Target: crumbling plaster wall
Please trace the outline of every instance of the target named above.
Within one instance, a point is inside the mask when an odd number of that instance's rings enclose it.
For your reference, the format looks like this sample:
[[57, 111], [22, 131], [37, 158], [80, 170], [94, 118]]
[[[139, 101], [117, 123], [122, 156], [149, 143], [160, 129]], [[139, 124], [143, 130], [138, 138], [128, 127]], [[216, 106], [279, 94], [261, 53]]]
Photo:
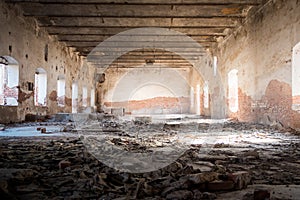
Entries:
[[[200, 97], [201, 115], [206, 117], [210, 117], [216, 119], [220, 119], [225, 118], [225, 93], [224, 82], [223, 77], [219, 69], [216, 70], [216, 73], [214, 73], [213, 64], [213, 52], [207, 50], [207, 53], [201, 57], [198, 61], [194, 62], [193, 65], [195, 70], [194, 74], [198, 74], [202, 78], [200, 86], [200, 91], [201, 99]], [[206, 82], [208, 86], [208, 104], [209, 104], [207, 108], [204, 107], [204, 83]]]
[[[176, 101], [180, 100], [180, 113], [189, 113], [196, 114], [196, 103], [197, 95], [196, 91], [197, 85], [200, 85], [200, 114], [207, 117], [218, 118], [224, 118], [225, 114], [224, 103], [225, 105], [225, 94], [223, 86], [223, 81], [219, 71], [215, 75], [212, 65], [212, 56], [210, 52], [208, 52], [192, 63], [194, 67], [178, 69], [174, 68], [169, 68], [170, 72], [164, 70], [144, 67], [144, 68], [135, 69], [109, 68], [105, 71], [106, 76], [106, 80], [102, 87], [102, 94], [104, 107], [126, 107], [126, 104], [120, 102], [127, 102], [131, 92], [147, 82], [156, 82], [169, 88], [174, 91]], [[161, 106], [167, 102], [173, 102], [174, 99], [170, 98], [166, 99], [159, 98], [154, 101], [145, 102], [135, 102], [138, 106], [136, 107], [145, 107], [149, 104], [157, 103], [157, 101], [161, 101]], [[204, 108], [204, 98], [203, 91], [205, 80], [208, 84], [209, 88], [209, 104], [208, 108]], [[132, 80], [128, 80], [121, 84], [119, 82], [128, 77], [130, 71], [136, 72], [134, 76], [132, 76]], [[194, 107], [191, 109], [191, 87], [194, 87]], [[127, 89], [117, 89], [118, 84]], [[133, 79], [140, 80], [140, 82], [134, 82]], [[132, 109], [127, 109], [131, 113]], [[136, 108], [137, 110], [141, 108]]]
[[[0, 42], [0, 55], [5, 56], [10, 56], [17, 60], [19, 64], [19, 103], [17, 112], [10, 112], [11, 108], [9, 107], [1, 107], [1, 113], [10, 113], [11, 116], [4, 118], [6, 119], [0, 117], [0, 123], [6, 123], [24, 120], [27, 114], [39, 114], [44, 115], [53, 114], [59, 112], [71, 112], [71, 89], [72, 81], [81, 77], [80, 82], [85, 82], [92, 87], [93, 83], [90, 83], [90, 78], [85, 76], [81, 76], [80, 70], [84, 62], [78, 55], [74, 54], [71, 50], [60, 43], [54, 38], [48, 35], [43, 28], [38, 28], [37, 22], [33, 19], [28, 17], [24, 18], [21, 13], [20, 9], [11, 4], [5, 4], [4, 2], [0, 2], [0, 25], [1, 29]], [[47, 106], [43, 107], [34, 106], [34, 92], [29, 90], [28, 83], [34, 83], [35, 72], [36, 68], [42, 68], [46, 70], [47, 74]], [[64, 107], [58, 107], [56, 99], [57, 93], [57, 79], [59, 75], [65, 75], [66, 81], [66, 99]], [[47, 55], [45, 59], [45, 49], [48, 49]]]
[[189, 113], [189, 99], [190, 81], [189, 83], [190, 68], [167, 68], [155, 64], [150, 66], [144, 65], [133, 68], [108, 68], [105, 72], [106, 76], [106, 80], [103, 86], [103, 103], [105, 108], [116, 107], [124, 107], [126, 112], [133, 114], [157, 114], [180, 113]]
[[228, 90], [227, 78], [228, 72], [232, 69], [238, 69], [239, 101], [239, 111], [236, 113], [231, 113], [228, 108], [228, 103], [226, 110], [227, 116], [231, 117], [235, 117], [241, 121], [259, 122], [261, 123], [282, 125], [288, 127], [300, 127], [300, 114], [292, 110], [292, 92], [291, 88], [292, 80], [292, 49], [300, 40], [300, 1], [277, 0], [275, 1], [269, 1], [261, 10], [252, 10], [244, 26], [239, 28], [237, 31], [220, 43], [218, 48], [218, 52], [220, 71], [223, 77], [225, 90]]

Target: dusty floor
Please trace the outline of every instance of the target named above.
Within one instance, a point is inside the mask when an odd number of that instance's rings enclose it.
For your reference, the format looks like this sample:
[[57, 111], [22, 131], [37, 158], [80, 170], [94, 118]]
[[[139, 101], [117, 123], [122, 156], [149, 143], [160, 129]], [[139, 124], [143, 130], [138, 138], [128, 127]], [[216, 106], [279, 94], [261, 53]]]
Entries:
[[[245, 199], [300, 199], [300, 137], [289, 132], [261, 125], [199, 119], [181, 119], [175, 118], [152, 120], [148, 118], [125, 119], [117, 120], [110, 116], [105, 116], [89, 118], [74, 126], [70, 123], [31, 123], [6, 127], [5, 131], [0, 132], [0, 193], [1, 199]], [[124, 152], [153, 153], [162, 152], [169, 156], [159, 157], [161, 163], [169, 163], [170, 155], [161, 149], [168, 149], [171, 154], [179, 143], [188, 148], [181, 154], [176, 151], [177, 157], [172, 163], [151, 172], [138, 173], [142, 169], [137, 165], [146, 162], [143, 166], [149, 165], [148, 161], [141, 160], [131, 166], [131, 172], [121, 172], [115, 169], [123, 169], [116, 165], [114, 169], [110, 167], [112, 158], [124, 165], [124, 157], [128, 163], [134, 163], [135, 159], [129, 161]], [[99, 136], [101, 142], [123, 150], [122, 154], [112, 151], [98, 155], [90, 151], [92, 146], [99, 145]], [[46, 134], [40, 134], [42, 128], [46, 128]], [[103, 156], [105, 165], [98, 156]], [[154, 169], [150, 166], [146, 170]], [[23, 131], [25, 137], [21, 137]]]

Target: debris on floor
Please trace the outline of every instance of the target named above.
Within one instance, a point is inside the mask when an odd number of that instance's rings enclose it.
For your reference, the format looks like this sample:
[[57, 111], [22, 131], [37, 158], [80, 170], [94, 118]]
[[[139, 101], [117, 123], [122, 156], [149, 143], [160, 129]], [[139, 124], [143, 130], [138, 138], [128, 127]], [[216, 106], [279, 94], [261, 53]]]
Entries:
[[[299, 194], [300, 174], [300, 137], [286, 132], [280, 132], [276, 129], [258, 124], [250, 124], [231, 122], [222, 123], [174, 122], [153, 123], [148, 119], [139, 119], [128, 121], [117, 120], [112, 117], [102, 117], [85, 122], [84, 126], [76, 127], [70, 123], [59, 129], [73, 131], [73, 134], [67, 136], [27, 137], [0, 137], [0, 193], [1, 199], [105, 199], [246, 199], [297, 199]], [[173, 162], [162, 168], [144, 173], [132, 173], [119, 171], [106, 165], [89, 152], [84, 140], [80, 139], [83, 133], [78, 133], [84, 128], [89, 134], [104, 135], [109, 144], [126, 152], [143, 153], [154, 153], [156, 148], [169, 148], [180, 140], [188, 142], [189, 148]], [[185, 138], [175, 137], [184, 132]], [[289, 196], [281, 197], [290, 189]], [[210, 142], [213, 144], [208, 149], [205, 145]], [[73, 130], [77, 128], [78, 134]], [[213, 142], [208, 140], [214, 138]]]

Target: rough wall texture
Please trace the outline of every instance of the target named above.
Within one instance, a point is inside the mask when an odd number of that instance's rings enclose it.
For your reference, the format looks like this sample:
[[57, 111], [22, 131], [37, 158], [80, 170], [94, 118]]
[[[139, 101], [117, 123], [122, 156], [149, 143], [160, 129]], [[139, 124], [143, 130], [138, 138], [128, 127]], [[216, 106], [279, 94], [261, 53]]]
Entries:
[[[27, 114], [40, 114], [44, 115], [49, 114], [53, 114], [57, 112], [71, 112], [71, 106], [69, 100], [71, 97], [71, 86], [73, 80], [78, 80], [80, 85], [79, 90], [79, 94], [81, 94], [81, 88], [84, 83], [90, 90], [93, 86], [93, 83], [90, 78], [90, 74], [94, 74], [93, 69], [88, 68], [83, 68], [84, 62], [80, 57], [72, 52], [69, 48], [65, 47], [62, 43], [58, 43], [55, 38], [51, 37], [41, 28], [39, 28], [36, 21], [30, 18], [24, 18], [19, 10], [12, 5], [7, 4], [0, 2], [0, 24], [1, 30], [0, 45], [0, 56], [9, 56], [14, 58], [19, 64], [19, 104], [13, 113], [10, 107], [1, 106], [1, 113], [10, 113], [10, 119], [8, 120], [0, 116], [0, 122], [6, 123], [20, 121], [24, 120]], [[38, 107], [34, 105], [34, 92], [29, 88], [30, 84], [34, 84], [35, 72], [36, 68], [43, 68], [47, 73], [47, 103], [46, 107]], [[56, 100], [57, 88], [57, 80], [59, 75], [64, 75], [66, 79], [66, 103], [64, 107], [59, 107]]]
[[181, 113], [189, 113], [189, 96], [190, 85], [189, 78], [191, 68], [174, 69], [166, 68], [160, 68], [160, 66], [153, 66], [149, 67], [145, 66], [141, 66], [137, 68], [108, 68], [106, 71], [106, 80], [103, 86], [104, 94], [104, 106], [108, 109], [118, 107], [125, 108], [125, 112], [133, 114], [146, 114]]
[[219, 45], [218, 52], [220, 69], [224, 80], [224, 87], [228, 89], [227, 78], [228, 72], [232, 69], [238, 69], [239, 101], [239, 111], [236, 113], [231, 113], [227, 107], [226, 111], [228, 117], [235, 117], [242, 121], [250, 121], [266, 123], [278, 123], [284, 126], [299, 127], [299, 119], [300, 113], [292, 110], [292, 94], [291, 90], [292, 78], [292, 49], [300, 40], [300, 1], [293, 1], [281, 0], [279, 1], [269, 1], [263, 9], [252, 12], [245, 25]]
[[142, 100], [133, 100], [122, 102], [106, 102], [103, 104], [107, 107], [112, 108], [124, 108], [126, 114], [176, 114], [189, 113], [189, 98], [183, 97], [175, 98], [177, 97], [156, 97], [154, 98]]
[[[210, 116], [214, 118], [224, 118], [225, 114], [224, 103], [225, 105], [225, 95], [222, 77], [218, 71], [216, 75], [213, 72], [211, 57], [210, 53], [209, 53], [193, 63], [193, 68], [182, 68], [178, 69], [151, 67], [140, 66], [136, 69], [120, 68], [108, 68], [105, 73], [106, 75], [106, 80], [101, 87], [102, 96], [97, 99], [102, 99], [102, 104], [106, 107], [114, 102], [118, 103], [131, 101], [133, 102], [145, 100], [147, 101], [143, 103], [153, 102], [153, 99], [160, 100], [166, 98], [174, 97], [174, 99], [185, 99], [183, 105], [186, 107], [173, 109], [177, 111], [180, 110], [184, 113], [190, 113], [195, 114], [199, 105], [200, 108], [200, 114], [206, 116]], [[137, 90], [149, 84], [156, 85], [160, 85], [169, 91], [174, 95], [161, 95], [153, 94], [149, 90], [147, 95], [142, 99], [136, 99], [132, 98]], [[203, 100], [203, 90], [205, 80], [209, 86], [209, 107], [204, 109]], [[200, 96], [200, 104], [196, 104], [198, 96]], [[163, 110], [163, 106], [157, 109], [157, 113]], [[198, 84], [200, 88], [200, 92], [197, 93]], [[193, 88], [193, 95], [191, 95], [191, 88]], [[163, 105], [160, 101], [156, 103]], [[195, 104], [192, 108], [191, 104]]]

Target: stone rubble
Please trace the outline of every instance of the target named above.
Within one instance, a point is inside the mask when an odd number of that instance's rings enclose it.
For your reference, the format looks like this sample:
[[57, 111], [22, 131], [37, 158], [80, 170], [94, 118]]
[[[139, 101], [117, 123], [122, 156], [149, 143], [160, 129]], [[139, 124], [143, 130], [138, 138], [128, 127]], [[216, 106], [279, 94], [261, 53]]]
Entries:
[[0, 125], [0, 131], [4, 131], [5, 129], [5, 125], [1, 124]]
[[[141, 119], [129, 122], [116, 121], [112, 116], [107, 118], [101, 118], [100, 125], [91, 123], [86, 128], [95, 134], [102, 133], [108, 135], [110, 144], [129, 152], [153, 152], [158, 147], [168, 147], [177, 142], [173, 138], [181, 131], [185, 131], [193, 141], [199, 139], [197, 135], [215, 132], [224, 133], [226, 138], [236, 138], [239, 142], [234, 143], [218, 142], [206, 151], [202, 151], [204, 144], [191, 144], [188, 150], [171, 164], [155, 171], [142, 173], [134, 173], [122, 172], [111, 168], [102, 163], [87, 151], [87, 147], [80, 138], [81, 134], [68, 137], [49, 136], [45, 137], [0, 137], [0, 199], [217, 199], [221, 199], [224, 194], [233, 191], [242, 191], [251, 185], [261, 184], [274, 185], [300, 185], [300, 148], [299, 137], [286, 132], [282, 133], [275, 129], [257, 124], [247, 124], [234, 122], [214, 125], [191, 123], [183, 124], [169, 123], [153, 124], [147, 119]], [[255, 190], [252, 194], [244, 194], [244, 199], [276, 199], [274, 195], [265, 190]], [[61, 131], [74, 131], [74, 126], [69, 123]], [[229, 130], [232, 135], [226, 135]]]

